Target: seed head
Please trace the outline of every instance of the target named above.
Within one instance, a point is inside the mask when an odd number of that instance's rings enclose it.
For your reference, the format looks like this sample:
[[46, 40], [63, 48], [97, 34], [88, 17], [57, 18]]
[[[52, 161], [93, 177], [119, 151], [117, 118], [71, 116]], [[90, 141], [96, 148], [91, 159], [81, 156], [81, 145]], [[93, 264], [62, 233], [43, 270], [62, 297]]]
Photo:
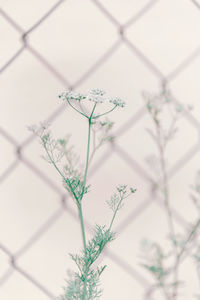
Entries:
[[116, 106], [123, 107], [125, 106], [125, 102], [120, 98], [119, 97], [115, 97], [109, 98], [111, 97], [106, 97], [105, 94], [106, 94], [104, 90], [97, 88], [93, 89], [91, 89], [87, 94], [75, 93], [77, 92], [69, 91], [63, 92], [59, 95], [59, 99], [60, 98], [65, 101], [65, 100], [69, 101], [73, 100], [77, 101], [88, 100], [97, 103], [109, 103], [109, 102], [115, 105]]

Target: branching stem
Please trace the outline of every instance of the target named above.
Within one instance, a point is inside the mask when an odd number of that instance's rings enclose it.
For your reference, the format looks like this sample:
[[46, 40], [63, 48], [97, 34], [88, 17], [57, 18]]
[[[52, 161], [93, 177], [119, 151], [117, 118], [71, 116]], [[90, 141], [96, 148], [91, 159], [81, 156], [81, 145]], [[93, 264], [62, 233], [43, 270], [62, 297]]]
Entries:
[[[88, 120], [88, 140], [87, 147], [86, 162], [84, 175], [83, 184], [83, 190], [80, 199], [79, 210], [79, 214], [81, 225], [81, 229], [83, 241], [84, 248], [85, 254], [87, 249], [86, 240], [85, 228], [84, 223], [82, 209], [82, 203], [81, 203], [84, 193], [86, 185], [87, 174], [88, 172], [89, 159], [90, 145], [91, 129], [92, 117], [95, 110], [97, 104], [95, 103], [90, 116]], [[85, 275], [83, 291], [83, 300], [87, 299], [85, 298], [87, 293], [87, 283], [88, 271], [89, 271], [88, 269]]]
[[117, 106], [116, 104], [113, 108], [108, 111], [104, 113], [93, 117], [93, 119], [95, 119], [105, 115], [113, 111]]
[[88, 119], [90, 118], [85, 114], [80, 111], [72, 105], [68, 99], [67, 100], [68, 104], [76, 111], [80, 114], [82, 115]]
[[112, 227], [114, 220], [116, 216], [117, 212], [118, 211], [123, 200], [127, 198], [131, 195], [131, 193], [124, 197], [123, 196], [120, 192], [120, 200], [114, 212], [113, 216], [111, 220], [110, 225], [108, 230], [110, 231]]
[[50, 155], [45, 143], [43, 143], [44, 148], [47, 154], [48, 158], [55, 168], [65, 182], [66, 179], [64, 175], [60, 170], [55, 162], [52, 158], [51, 155]]
[[[156, 126], [158, 140], [157, 141], [159, 151], [161, 167], [162, 175], [162, 182], [164, 198], [164, 204], [166, 208], [168, 222], [169, 226], [170, 234], [171, 236], [175, 237], [175, 231], [173, 222], [171, 209], [169, 201], [169, 191], [168, 178], [166, 169], [165, 154], [165, 145], [166, 147], [165, 141], [162, 140], [160, 123], [158, 119], [155, 117], [154, 121]], [[178, 251], [176, 243], [174, 243], [175, 264], [174, 273], [174, 288], [172, 294], [172, 299], [175, 300], [177, 295], [178, 283], [177, 285], [178, 279], [178, 265], [177, 263]]]

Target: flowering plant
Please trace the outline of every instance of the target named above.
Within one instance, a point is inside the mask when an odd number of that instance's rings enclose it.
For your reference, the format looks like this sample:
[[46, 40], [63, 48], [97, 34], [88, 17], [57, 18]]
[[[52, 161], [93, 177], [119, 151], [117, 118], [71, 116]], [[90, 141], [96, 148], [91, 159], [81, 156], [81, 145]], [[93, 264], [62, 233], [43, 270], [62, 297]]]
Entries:
[[[65, 289], [64, 295], [60, 298], [63, 300], [93, 300], [97, 299], [101, 296], [102, 291], [99, 287], [99, 279], [106, 266], [99, 267], [99, 266], [94, 267], [94, 263], [99, 257], [105, 246], [115, 238], [115, 233], [111, 230], [117, 213], [123, 205], [124, 200], [136, 191], [136, 190], [123, 184], [116, 187], [116, 191], [107, 202], [113, 213], [109, 226], [103, 225], [96, 225], [94, 228], [94, 235], [92, 239], [87, 241], [82, 208], [82, 203], [85, 196], [89, 191], [89, 186], [87, 183], [87, 175], [89, 166], [95, 153], [104, 142], [113, 140], [113, 136], [108, 134], [114, 124], [107, 119], [99, 122], [99, 118], [106, 115], [114, 110], [118, 107], [125, 107], [125, 102], [117, 97], [114, 98], [106, 97], [104, 91], [100, 89], [92, 89], [86, 94], [75, 93], [71, 91], [61, 93], [59, 97], [78, 113], [82, 116], [87, 119], [88, 125], [88, 129], [87, 150], [84, 171], [81, 170], [78, 157], [68, 145], [68, 139], [54, 139], [47, 126], [43, 123], [40, 127], [32, 126], [31, 130], [39, 136], [43, 147], [46, 153], [46, 160], [52, 164], [62, 179], [64, 187], [69, 193], [76, 204], [79, 215], [83, 244], [83, 248], [79, 254], [69, 254], [79, 270], [72, 273], [71, 278], [67, 281], [68, 285]], [[95, 114], [96, 107], [101, 103], [109, 103], [113, 106], [105, 112]], [[93, 143], [93, 150], [91, 153], [91, 130], [94, 134], [93, 137], [95, 140], [95, 134], [98, 129], [103, 132], [97, 144]], [[93, 106], [90, 112], [86, 112], [83, 106], [86, 101], [93, 101]], [[64, 166], [60, 167], [59, 163], [65, 158]], [[73, 102], [78, 102], [79, 108], [75, 107]]]
[[[166, 213], [166, 217], [168, 225], [168, 230], [169, 250], [159, 243], [145, 239], [142, 243], [141, 247], [142, 261], [141, 265], [154, 277], [154, 284], [146, 291], [146, 299], [150, 299], [160, 290], [162, 299], [171, 300], [175, 300], [179, 299], [180, 291], [184, 286], [183, 282], [180, 278], [180, 268], [185, 259], [192, 258], [196, 265], [198, 278], [200, 281], [200, 269], [199, 242], [198, 235], [200, 227], [199, 205], [200, 197], [200, 180], [199, 171], [196, 177], [195, 184], [192, 188], [192, 199], [198, 211], [198, 217], [188, 227], [186, 231], [181, 232], [176, 230], [169, 191], [169, 181], [167, 167], [167, 160], [166, 151], [169, 144], [177, 133], [177, 124], [182, 112], [193, 109], [190, 105], [186, 106], [178, 104], [169, 90], [163, 89], [160, 94], [154, 95], [144, 93], [144, 97], [147, 110], [153, 122], [153, 129], [147, 130], [156, 145], [158, 151], [158, 155], [152, 155], [148, 161], [156, 176], [156, 181], [153, 189], [154, 197], [158, 197], [162, 201]], [[169, 117], [167, 122], [163, 122], [163, 118], [167, 113]], [[199, 299], [199, 295], [194, 295]]]

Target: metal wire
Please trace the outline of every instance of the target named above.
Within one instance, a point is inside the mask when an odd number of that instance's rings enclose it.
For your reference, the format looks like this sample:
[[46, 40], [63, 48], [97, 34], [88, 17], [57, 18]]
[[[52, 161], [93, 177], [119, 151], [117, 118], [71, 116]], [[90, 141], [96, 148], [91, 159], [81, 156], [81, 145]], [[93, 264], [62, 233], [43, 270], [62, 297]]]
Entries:
[[[96, 7], [112, 24], [115, 28], [118, 35], [117, 39], [105, 53], [74, 83], [60, 73], [41, 53], [29, 44], [29, 38], [35, 29], [39, 30], [41, 24], [45, 23], [50, 15], [54, 14], [56, 10], [59, 10], [65, 1], [59, 0], [40, 18], [26, 31], [3, 8], [0, 9], [0, 16], [16, 30], [21, 35], [21, 46], [0, 68], [0, 73], [4, 72], [27, 51], [59, 81], [66, 87], [76, 89], [91, 76], [107, 61], [113, 56], [121, 44], [126, 45], [132, 53], [158, 80], [158, 82], [168, 84], [179, 75], [187, 70], [188, 66], [194, 63], [196, 59], [200, 56], [200, 46], [166, 76], [161, 71], [158, 66], [151, 61], [151, 58], [146, 56], [126, 35], [126, 31], [130, 26], [134, 26], [138, 21], [145, 17], [152, 8], [156, 6], [159, 0], [151, 0], [138, 12], [134, 15], [125, 23], [121, 24], [103, 4], [97, 0], [90, 0]], [[60, 198], [60, 208], [55, 211], [26, 242], [16, 253], [12, 252], [4, 245], [0, 243], [0, 249], [6, 254], [11, 264], [0, 279], [0, 285], [3, 285], [12, 276], [13, 271], [18, 272], [25, 278], [41, 291], [50, 299], [56, 299], [56, 295], [54, 295], [26, 270], [18, 266], [17, 261], [21, 257], [35, 244], [38, 239], [43, 237], [48, 229], [53, 226], [66, 211], [76, 218], [73, 213], [67, 205], [66, 197], [57, 185], [53, 182], [40, 170], [22, 154], [35, 137], [31, 135], [21, 142], [17, 141], [5, 128], [0, 127], [0, 135], [15, 148], [16, 157], [2, 174], [0, 174], [0, 185], [3, 181], [7, 180], [20, 163], [25, 165], [29, 170], [37, 175], [50, 189], [54, 190]], [[107, 151], [89, 173], [91, 177], [113, 153], [117, 155], [126, 163], [141, 177], [148, 182], [153, 181], [142, 167], [123, 149], [116, 143], [113, 147]], [[106, 250], [105, 254], [142, 286], [148, 288], [148, 282], [132, 266], [128, 265], [126, 261], [119, 257], [110, 250]], [[122, 223], [117, 227], [121, 233], [128, 226], [154, 202], [161, 206], [160, 200], [145, 199], [137, 208], [132, 211]], [[199, 143], [196, 145], [191, 147], [186, 154], [182, 157], [176, 163], [169, 172], [170, 178], [189, 162], [199, 151]], [[117, 134], [121, 135], [129, 128], [133, 128], [145, 114], [145, 109], [143, 108], [130, 117], [122, 127], [118, 129]], [[198, 131], [200, 130], [200, 123], [189, 113], [185, 113], [184, 116], [193, 127]], [[174, 217], [181, 226], [186, 226], [185, 220], [175, 209], [173, 212]], [[47, 119], [52, 121], [58, 118], [63, 111], [63, 105]], [[200, 5], [196, 0], [187, 0], [192, 2], [198, 10]], [[91, 229], [90, 224], [87, 224], [87, 230]]]

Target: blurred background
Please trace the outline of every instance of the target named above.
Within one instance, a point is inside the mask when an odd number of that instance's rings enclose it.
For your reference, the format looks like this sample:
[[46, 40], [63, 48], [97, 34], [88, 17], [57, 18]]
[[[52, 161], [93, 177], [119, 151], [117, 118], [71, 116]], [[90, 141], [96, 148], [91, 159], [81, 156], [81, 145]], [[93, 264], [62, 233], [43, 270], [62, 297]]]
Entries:
[[[170, 145], [167, 157], [170, 186], [170, 200], [177, 230], [183, 231], [196, 217], [196, 212], [190, 197], [190, 187], [200, 166], [199, 150], [200, 110], [200, 0], [194, 0], [105, 0], [66, 0], [24, 1], [0, 0], [0, 155], [0, 299], [5, 300], [19, 299], [40, 300], [57, 299], [63, 292], [68, 269], [76, 269], [67, 253], [77, 253], [82, 245], [79, 223], [75, 205], [62, 186], [61, 180], [54, 169], [40, 157], [44, 152], [38, 141], [26, 127], [45, 121], [50, 122], [52, 130], [57, 138], [71, 134], [70, 141], [81, 158], [85, 158], [87, 131], [87, 125], [83, 119], [58, 99], [58, 95], [62, 90], [72, 89], [79, 92], [86, 92], [91, 88], [104, 88], [109, 95], [122, 97], [128, 105], [110, 114], [108, 118], [115, 122], [113, 133], [116, 137], [115, 142], [104, 145], [97, 154], [90, 169], [88, 181], [91, 185], [91, 192], [85, 200], [83, 208], [87, 226], [87, 236], [91, 237], [91, 229], [94, 224], [108, 224], [112, 214], [106, 203], [115, 188], [116, 184], [125, 183], [137, 188], [137, 192], [127, 202], [119, 214], [114, 226], [118, 236], [106, 250], [100, 262], [108, 266], [102, 276], [103, 300], [112, 299], [145, 299], [145, 293], [154, 281], [151, 275], [140, 266], [140, 241], [145, 238], [165, 243], [168, 227], [161, 199], [152, 195], [152, 184], [155, 175], [146, 162], [146, 158], [157, 150], [146, 129], [154, 126], [145, 107], [142, 92], [158, 93], [163, 85], [167, 86], [171, 91], [175, 100], [185, 106], [190, 105], [194, 107], [192, 111], [183, 113], [177, 124], [178, 130], [177, 137]], [[188, 284], [181, 293], [181, 299], [192, 299], [199, 289], [193, 266], [186, 264], [181, 273]]]

